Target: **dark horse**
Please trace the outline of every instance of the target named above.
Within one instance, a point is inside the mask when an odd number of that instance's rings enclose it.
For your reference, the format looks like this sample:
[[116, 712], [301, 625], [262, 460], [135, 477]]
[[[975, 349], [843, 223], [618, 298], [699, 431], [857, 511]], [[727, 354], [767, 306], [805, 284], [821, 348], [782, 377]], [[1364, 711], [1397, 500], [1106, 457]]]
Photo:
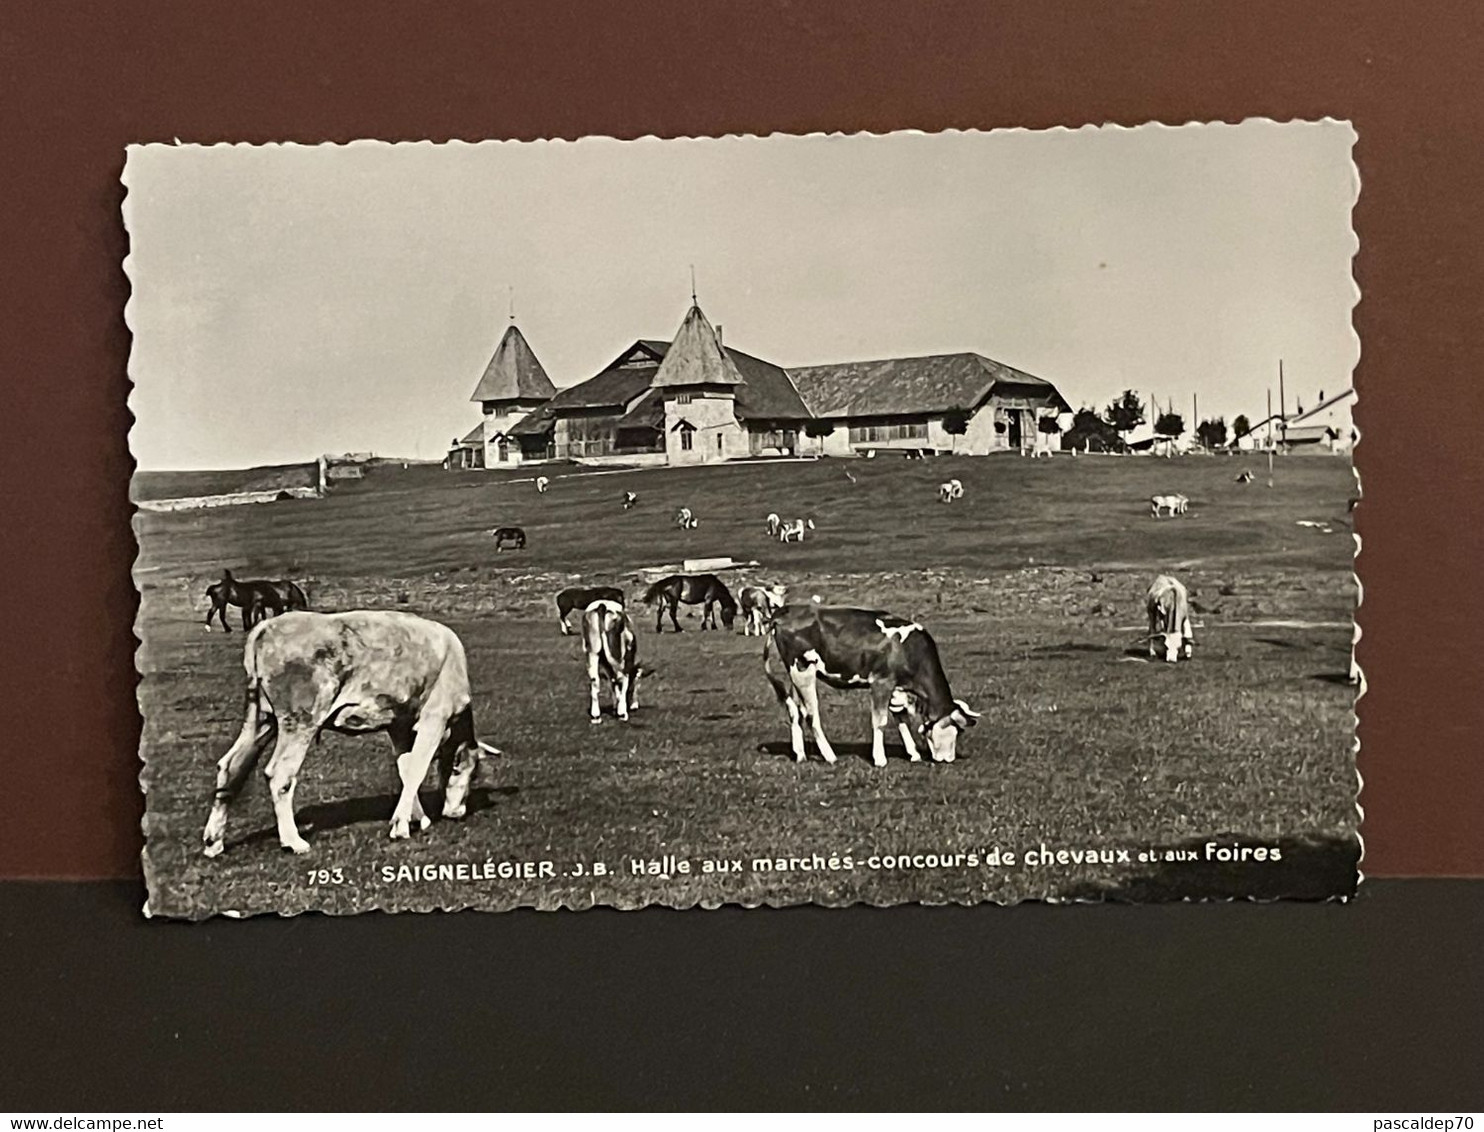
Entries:
[[672, 575], [662, 579], [649, 587], [643, 598], [645, 604], [656, 604], [656, 632], [662, 632], [662, 617], [667, 608], [676, 633], [681, 631], [676, 615], [679, 603], [691, 605], [704, 604], [701, 629], [715, 628], [715, 615], [713, 605], [719, 607], [721, 620], [728, 632], [732, 629], [737, 607], [734, 597], [716, 576], [710, 573], [695, 575]]
[[613, 587], [598, 586], [594, 587], [573, 587], [561, 590], [556, 596], [555, 600], [559, 616], [559, 625], [563, 635], [569, 635], [568, 617], [573, 610], [585, 610], [593, 601], [604, 600], [612, 601], [623, 607], [626, 600], [623, 590]]
[[230, 570], [224, 570], [220, 581], [207, 587], [206, 594], [211, 604], [206, 619], [206, 628], [210, 632], [213, 616], [219, 619], [224, 631], [231, 632], [226, 615], [229, 605], [241, 608], [242, 627], [245, 632], [269, 616], [274, 616], [290, 610], [306, 610], [308, 606], [305, 595], [298, 585], [289, 580], [237, 580]]
[[496, 552], [501, 551], [508, 544], [516, 549], [524, 549], [526, 545], [526, 535], [523, 529], [519, 527], [499, 527], [490, 532], [494, 540]]

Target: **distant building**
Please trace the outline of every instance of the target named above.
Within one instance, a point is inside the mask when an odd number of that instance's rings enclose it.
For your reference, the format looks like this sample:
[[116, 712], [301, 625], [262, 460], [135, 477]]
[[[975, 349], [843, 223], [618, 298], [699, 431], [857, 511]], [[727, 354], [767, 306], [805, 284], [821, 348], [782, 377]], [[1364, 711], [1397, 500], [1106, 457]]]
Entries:
[[1307, 449], [1343, 453], [1350, 451], [1358, 437], [1352, 421], [1353, 388], [1347, 388], [1342, 393], [1320, 401], [1312, 410], [1292, 414], [1281, 424], [1281, 443], [1288, 449], [1297, 451]]
[[491, 467], [517, 465], [524, 459], [521, 446], [511, 439], [511, 429], [529, 414], [545, 405], [557, 392], [540, 362], [517, 326], [512, 322], [499, 343], [470, 400], [481, 403], [484, 418], [481, 428], [482, 457], [480, 466]]
[[[1039, 418], [1071, 411], [1052, 383], [971, 352], [787, 368], [723, 344], [722, 332], [693, 304], [672, 342], [640, 338], [591, 378], [527, 408], [499, 431], [509, 462], [550, 459], [681, 465], [775, 455], [845, 455], [903, 450], [981, 454], [1048, 447], [1052, 437], [1040, 431]], [[487, 401], [483, 384], [474, 399]]]

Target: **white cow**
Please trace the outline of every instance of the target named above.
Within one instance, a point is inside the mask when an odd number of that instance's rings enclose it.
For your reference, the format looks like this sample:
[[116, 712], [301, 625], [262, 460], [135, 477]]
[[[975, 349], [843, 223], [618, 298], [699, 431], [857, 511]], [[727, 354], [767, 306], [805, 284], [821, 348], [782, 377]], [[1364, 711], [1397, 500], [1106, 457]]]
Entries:
[[1162, 654], [1165, 661], [1173, 663], [1182, 658], [1190, 660], [1194, 643], [1189, 614], [1189, 597], [1185, 586], [1171, 575], [1160, 575], [1153, 580], [1146, 594], [1146, 605], [1149, 621], [1149, 655], [1158, 658]]
[[955, 478], [940, 484], [939, 491], [940, 502], [947, 503], [963, 498], [964, 490], [962, 482]]
[[632, 491], [625, 491], [623, 498], [623, 509], [628, 510], [632, 508], [637, 501], [637, 494]]
[[392, 839], [408, 838], [414, 820], [423, 831], [430, 825], [417, 793], [435, 759], [443, 792], [442, 816], [456, 820], [465, 816], [467, 795], [482, 752], [501, 753], [475, 737], [465, 651], [457, 635], [445, 625], [399, 611], [355, 611], [339, 613], [289, 612], [258, 624], [248, 636], [243, 660], [247, 678], [246, 717], [237, 739], [218, 765], [214, 800], [203, 833], [205, 855], [213, 858], [223, 852], [228, 808], [271, 741], [275, 744], [265, 769], [282, 847], [303, 854], [311, 849], [296, 827], [293, 810], [295, 786], [302, 763], [321, 731], [357, 734], [385, 731], [390, 738], [402, 786], [389, 826]]
[[594, 724], [601, 721], [600, 690], [602, 679], [606, 678], [612, 687], [615, 711], [620, 720], [628, 721], [630, 710], [638, 708], [638, 684], [641, 671], [637, 662], [637, 635], [623, 607], [614, 601], [600, 599], [587, 606], [583, 614], [583, 635], [590, 692], [590, 719]]
[[800, 542], [804, 541], [806, 530], [815, 530], [815, 525], [812, 519], [799, 518], [789, 522], [784, 523], [779, 530], [779, 540], [784, 543], [796, 541]]
[[548, 489], [550, 481], [548, 477], [543, 475], [536, 478], [535, 485], [537, 491], [544, 494]]
[[675, 525], [682, 529], [692, 529], [698, 526], [698, 523], [689, 507], [681, 507], [678, 511], [675, 518]]
[[1188, 499], [1182, 495], [1176, 494], [1151, 496], [1151, 515], [1156, 518], [1160, 517], [1162, 511], [1167, 511], [1171, 517], [1184, 513], [1188, 503]]

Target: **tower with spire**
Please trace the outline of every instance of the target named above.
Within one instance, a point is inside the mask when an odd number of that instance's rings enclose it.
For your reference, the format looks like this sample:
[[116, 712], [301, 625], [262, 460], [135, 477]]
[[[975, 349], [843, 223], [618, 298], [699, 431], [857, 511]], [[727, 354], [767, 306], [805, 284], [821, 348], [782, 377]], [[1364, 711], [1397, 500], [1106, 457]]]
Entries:
[[513, 466], [521, 462], [521, 446], [508, 436], [508, 430], [533, 411], [546, 404], [557, 392], [539, 360], [515, 322], [512, 308], [510, 322], [470, 399], [482, 406], [485, 467]]
[[736, 393], [746, 382], [722, 346], [720, 330], [712, 326], [692, 295], [693, 301], [651, 384], [664, 399], [665, 445], [669, 464], [694, 464], [715, 462], [749, 455], [748, 435], [736, 416]]

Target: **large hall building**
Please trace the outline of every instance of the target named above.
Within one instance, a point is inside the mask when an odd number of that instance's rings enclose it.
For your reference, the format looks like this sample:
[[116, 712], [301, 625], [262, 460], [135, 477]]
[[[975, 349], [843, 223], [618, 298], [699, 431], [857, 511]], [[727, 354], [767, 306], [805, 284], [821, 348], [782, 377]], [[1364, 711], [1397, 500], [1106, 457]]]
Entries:
[[1040, 428], [1041, 418], [1071, 411], [1053, 383], [972, 352], [787, 368], [724, 344], [721, 327], [712, 325], [697, 304], [691, 306], [672, 341], [637, 339], [593, 377], [558, 391], [517, 326], [510, 324], [471, 397], [484, 411], [480, 427], [454, 445], [447, 462], [454, 467], [498, 467], [543, 460], [681, 465], [770, 456], [867, 455], [889, 450], [977, 455], [1048, 448], [1054, 437]]

